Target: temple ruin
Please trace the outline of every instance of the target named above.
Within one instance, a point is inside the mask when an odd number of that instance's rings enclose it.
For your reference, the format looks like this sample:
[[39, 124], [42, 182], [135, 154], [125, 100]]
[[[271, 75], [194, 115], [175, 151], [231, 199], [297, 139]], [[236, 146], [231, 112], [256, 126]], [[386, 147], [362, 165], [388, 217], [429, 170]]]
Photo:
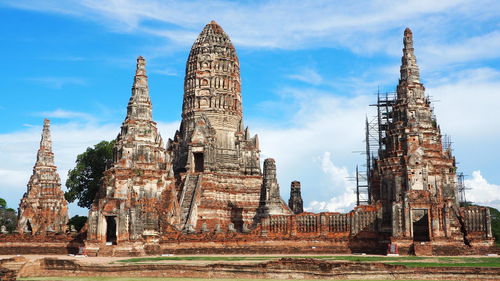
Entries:
[[67, 201], [64, 197], [64, 193], [61, 188], [61, 181], [54, 162], [54, 154], [52, 151], [52, 144], [50, 130], [50, 121], [46, 118], [44, 121], [42, 134], [36, 162], [33, 168], [33, 173], [27, 185], [27, 191], [24, 195], [19, 205], [19, 213], [18, 218], [17, 231], [22, 234], [34, 234], [43, 235], [53, 233], [65, 233], [67, 229], [68, 215]]
[[127, 108], [127, 114], [117, 138], [113, 151], [113, 162], [110, 168], [104, 174], [103, 183], [89, 212], [87, 238], [89, 242], [104, 243], [112, 245], [122, 241], [130, 241], [141, 240], [147, 237], [155, 238], [160, 232], [160, 226], [164, 223], [175, 224], [178, 220], [178, 208], [170, 155], [167, 151], [152, 116], [152, 106], [149, 94], [148, 81], [146, 74], [146, 62], [144, 58], [138, 57], [132, 92]]
[[[402, 61], [399, 82], [394, 99], [384, 101], [391, 108], [384, 113], [386, 121], [380, 128], [380, 144], [378, 155], [373, 161], [373, 167], [370, 173], [370, 196], [369, 201], [380, 204], [382, 211], [379, 231], [390, 236], [393, 243], [422, 245], [431, 244], [470, 244], [474, 240], [478, 241], [492, 238], [488, 208], [480, 207], [460, 208], [457, 189], [456, 162], [449, 145], [443, 141], [440, 129], [432, 109], [429, 97], [425, 95], [425, 88], [420, 79], [419, 70], [414, 52], [412, 31], [408, 27], [404, 32]], [[480, 226], [473, 229], [471, 225]]]
[[[243, 125], [240, 67], [236, 51], [228, 36], [216, 22], [213, 21], [206, 25], [192, 46], [186, 65], [184, 85], [184, 95], [180, 128], [176, 133], [173, 140], [169, 140], [168, 151], [172, 153], [173, 169], [178, 185], [180, 212], [180, 224], [178, 228], [188, 232], [202, 228], [209, 229], [233, 227], [237, 232], [255, 225], [259, 217], [258, 210], [268, 210], [258, 207], [263, 204], [274, 204], [276, 195], [272, 196], [273, 203], [261, 200], [261, 187], [263, 183], [263, 177], [260, 167], [259, 144], [258, 135], [251, 136], [249, 128]], [[285, 205], [278, 214], [290, 214], [288, 209]]]
[[293, 214], [299, 214], [303, 212], [303, 200], [301, 194], [301, 183], [298, 181], [292, 181], [291, 186], [290, 197], [288, 203], [289, 208], [295, 213]]
[[[476, 254], [491, 250], [493, 243], [489, 210], [485, 207], [461, 207], [457, 196], [456, 163], [449, 145], [444, 141], [420, 77], [414, 50], [411, 29], [404, 30], [403, 52], [399, 83], [394, 97], [377, 100], [377, 153], [372, 156], [367, 130], [367, 168], [366, 183], [358, 183], [358, 206], [348, 213], [329, 212], [315, 213], [304, 211], [300, 182], [293, 180], [288, 204], [281, 198], [274, 158], [264, 159], [262, 170], [258, 135], [252, 136], [243, 121], [240, 67], [236, 51], [228, 36], [215, 21], [206, 25], [192, 46], [186, 65], [181, 123], [173, 138], [164, 143], [154, 122], [145, 59], [139, 56], [126, 116], [116, 140], [113, 152], [113, 162], [105, 171], [101, 187], [89, 212], [85, 240], [80, 241], [88, 255], [125, 255], [244, 253], [349, 253], [360, 252], [378, 254], [395, 253], [437, 255]], [[25, 196], [20, 205], [19, 232], [66, 231], [67, 209], [53, 161], [48, 124], [46, 120], [37, 162]], [[366, 198], [360, 199], [360, 187], [366, 188]], [[50, 197], [50, 203], [40, 203]], [[55, 209], [59, 215], [50, 212]]]

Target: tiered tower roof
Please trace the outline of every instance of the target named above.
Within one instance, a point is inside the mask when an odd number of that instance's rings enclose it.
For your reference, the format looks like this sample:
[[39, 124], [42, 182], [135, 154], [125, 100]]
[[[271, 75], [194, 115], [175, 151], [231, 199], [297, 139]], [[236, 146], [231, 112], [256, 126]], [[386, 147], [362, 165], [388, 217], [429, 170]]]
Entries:
[[[186, 65], [186, 73], [184, 87], [184, 96], [182, 116], [184, 129], [189, 133], [193, 130], [193, 125], [190, 119], [205, 115], [216, 130], [226, 130], [234, 135], [234, 133], [241, 129], [240, 124], [242, 116], [240, 74], [240, 70], [239, 61], [234, 47], [229, 37], [219, 25], [214, 21], [206, 25], [192, 46]], [[223, 118], [226, 122], [223, 125]]]
[[140, 169], [165, 169], [165, 163], [166, 159], [164, 143], [157, 129], [156, 124], [153, 120], [152, 115], [152, 103], [149, 95], [148, 78], [146, 75], [146, 61], [141, 55], [137, 59], [136, 71], [132, 88], [132, 93], [127, 108], [127, 114], [121, 128], [121, 131], [116, 140], [114, 158], [114, 167], [129, 168], [134, 167]]
[[127, 109], [127, 119], [133, 120], [137, 120], [152, 121], [152, 105], [149, 94], [148, 82], [148, 78], [146, 75], [146, 60], [140, 55], [137, 59], [136, 72], [132, 89], [132, 95], [129, 101]]

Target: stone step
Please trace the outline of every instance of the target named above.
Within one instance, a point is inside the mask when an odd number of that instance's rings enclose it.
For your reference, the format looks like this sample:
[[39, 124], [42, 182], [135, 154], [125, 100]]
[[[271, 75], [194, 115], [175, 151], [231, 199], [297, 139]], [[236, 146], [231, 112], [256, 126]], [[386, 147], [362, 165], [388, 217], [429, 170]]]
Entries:
[[11, 270], [13, 270], [17, 272], [26, 262], [8, 262], [1, 265], [2, 266]]
[[192, 203], [195, 195], [195, 191], [198, 184], [199, 178], [200, 180], [200, 175], [188, 175], [185, 182], [184, 187], [184, 193], [183, 202], [181, 202], [181, 223], [186, 224], [189, 217], [190, 210], [193, 208]]
[[[0, 278], [3, 273], [5, 275], [0, 280], [15, 280], [15, 278], [22, 267], [26, 264], [28, 260], [25, 258], [21, 256], [17, 256], [17, 257], [8, 258], [6, 259], [0, 260], [0, 271], [3, 268], [5, 272], [0, 272], [0, 273]], [[6, 277], [14, 277], [14, 279], [10, 279]]]

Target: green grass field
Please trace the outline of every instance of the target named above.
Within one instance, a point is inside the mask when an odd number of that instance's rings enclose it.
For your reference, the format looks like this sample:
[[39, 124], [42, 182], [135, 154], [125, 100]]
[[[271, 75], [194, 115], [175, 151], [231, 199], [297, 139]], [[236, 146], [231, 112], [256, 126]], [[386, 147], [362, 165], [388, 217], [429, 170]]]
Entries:
[[[500, 257], [427, 257], [405, 256], [396, 257], [374, 256], [290, 256], [286, 258], [312, 258], [331, 261], [346, 261], [369, 262], [386, 262], [395, 265], [403, 265], [413, 267], [445, 267], [449, 266], [466, 267], [500, 267]], [[261, 261], [274, 260], [284, 258], [284, 256], [249, 256], [245, 257], [211, 256], [174, 256], [170, 257], [157, 257], [135, 258], [120, 260], [117, 262], [126, 263], [146, 263], [168, 261], [211, 261], [215, 262], [220, 261]]]

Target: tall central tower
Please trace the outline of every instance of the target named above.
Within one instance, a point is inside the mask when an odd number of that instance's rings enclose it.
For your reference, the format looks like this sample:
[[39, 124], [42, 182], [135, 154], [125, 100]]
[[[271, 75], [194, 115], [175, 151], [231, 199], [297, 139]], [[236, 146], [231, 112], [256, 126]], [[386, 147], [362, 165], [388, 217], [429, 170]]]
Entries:
[[195, 120], [203, 116], [207, 117], [216, 132], [217, 138], [216, 142], [219, 148], [235, 149], [235, 134], [242, 129], [240, 128], [242, 117], [240, 79], [240, 70], [238, 58], [235, 49], [228, 36], [218, 24], [213, 21], [207, 24], [194, 43], [187, 61], [184, 89], [184, 96], [182, 117], [183, 121], [183, 133], [188, 134], [193, 131]]
[[257, 136], [251, 138], [248, 129], [244, 129], [242, 119], [240, 72], [239, 61], [235, 49], [228, 36], [216, 22], [213, 21], [206, 25], [192, 46], [186, 66], [181, 128], [176, 134], [171, 147], [174, 152], [174, 169], [175, 173], [208, 171], [234, 174], [260, 174], [258, 141]]
[[181, 125], [173, 140], [169, 140], [168, 151], [172, 154], [174, 175], [180, 180], [178, 188], [180, 211], [180, 224], [178, 228], [189, 232], [203, 228], [217, 229], [224, 228], [243, 232], [246, 228], [259, 220], [258, 209], [266, 213], [272, 212], [291, 213], [279, 197], [279, 190], [273, 198], [274, 205], [267, 204], [269, 200], [261, 200], [261, 190], [277, 190], [277, 185], [273, 185], [274, 189], [264, 184], [259, 161], [259, 144], [257, 135], [250, 137], [249, 129], [244, 127], [242, 119], [242, 105], [239, 61], [235, 49], [228, 36], [216, 22], [212, 21], [204, 27], [194, 43], [187, 60]]

